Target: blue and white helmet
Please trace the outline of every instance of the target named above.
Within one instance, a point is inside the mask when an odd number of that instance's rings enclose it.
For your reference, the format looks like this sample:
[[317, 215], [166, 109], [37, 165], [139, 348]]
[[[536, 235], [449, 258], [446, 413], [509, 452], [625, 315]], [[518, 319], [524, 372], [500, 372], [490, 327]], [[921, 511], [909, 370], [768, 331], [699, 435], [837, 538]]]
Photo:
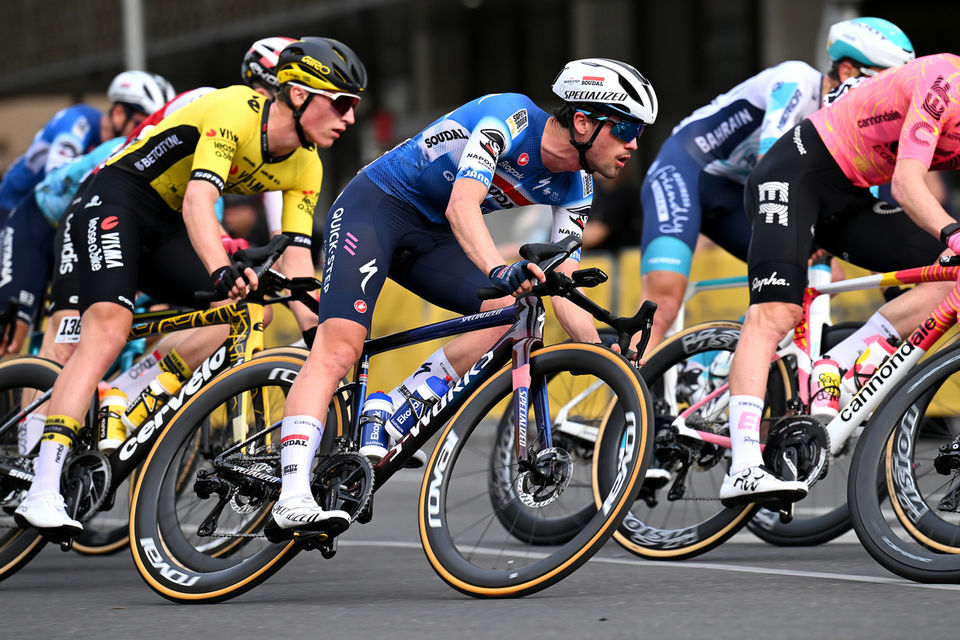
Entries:
[[836, 23], [830, 27], [828, 35], [827, 52], [832, 60], [837, 61], [843, 58], [851, 58], [863, 66], [887, 68], [903, 65], [915, 58], [914, 48], [910, 40], [900, 28], [885, 19], [870, 17], [862, 17]]

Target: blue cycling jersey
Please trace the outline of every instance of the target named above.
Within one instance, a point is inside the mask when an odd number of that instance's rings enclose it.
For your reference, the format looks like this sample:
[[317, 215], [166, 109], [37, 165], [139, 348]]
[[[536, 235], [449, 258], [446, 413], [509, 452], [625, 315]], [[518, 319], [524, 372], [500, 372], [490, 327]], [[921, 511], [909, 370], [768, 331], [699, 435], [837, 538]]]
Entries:
[[57, 226], [86, 176], [124, 144], [125, 137], [117, 137], [101, 144], [91, 151], [74, 160], [47, 173], [34, 189], [37, 205], [46, 220], [53, 226]]
[[543, 166], [540, 149], [543, 132], [549, 116], [525, 95], [506, 93], [488, 95], [472, 101], [438, 119], [422, 131], [364, 168], [366, 175], [385, 192], [409, 204], [433, 223], [446, 224], [445, 214], [454, 181], [460, 178], [474, 179], [485, 185], [489, 190], [480, 207], [483, 213], [534, 204], [551, 205], [554, 210], [553, 241], [571, 234], [580, 236], [591, 205], [593, 189], [592, 176], [582, 171], [552, 173]]
[[13, 209], [43, 178], [48, 172], [69, 162], [92, 149], [100, 143], [100, 129], [101, 113], [92, 106], [80, 104], [68, 107], [58, 112], [43, 129], [37, 132], [28, 150], [16, 160], [0, 183], [0, 210], [8, 211]]

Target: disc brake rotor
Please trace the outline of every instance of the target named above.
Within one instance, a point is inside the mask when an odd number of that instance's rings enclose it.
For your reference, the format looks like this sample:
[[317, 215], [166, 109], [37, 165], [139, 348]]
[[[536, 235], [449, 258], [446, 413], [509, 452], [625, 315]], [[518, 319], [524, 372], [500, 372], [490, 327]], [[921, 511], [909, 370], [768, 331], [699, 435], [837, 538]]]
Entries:
[[517, 475], [516, 485], [518, 496], [524, 505], [531, 508], [541, 508], [557, 500], [569, 484], [572, 477], [573, 465], [573, 460], [570, 454], [562, 448], [549, 448], [538, 452], [532, 464], [534, 469], [523, 471]]

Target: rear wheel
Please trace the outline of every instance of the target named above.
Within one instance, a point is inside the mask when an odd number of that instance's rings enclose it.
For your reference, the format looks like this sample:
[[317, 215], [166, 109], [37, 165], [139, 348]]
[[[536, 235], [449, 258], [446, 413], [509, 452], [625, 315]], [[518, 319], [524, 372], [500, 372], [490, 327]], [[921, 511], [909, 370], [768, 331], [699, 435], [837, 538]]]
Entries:
[[[0, 424], [4, 429], [0, 436], [0, 462], [15, 470], [22, 470], [32, 474], [34, 453], [26, 456], [20, 456], [18, 444], [18, 421], [23, 409], [42, 393], [51, 389], [60, 371], [60, 366], [48, 360], [29, 356], [0, 362]], [[6, 579], [28, 563], [44, 547], [45, 541], [35, 529], [21, 529], [14, 520], [13, 514], [29, 486], [8, 475], [0, 477], [0, 580]]]
[[[514, 458], [502, 460], [514, 491], [492, 497], [488, 485], [477, 480], [490, 474], [490, 451], [497, 439], [501, 410], [512, 410], [512, 371], [505, 369], [483, 384], [444, 429], [428, 464], [421, 489], [419, 515], [421, 539], [430, 564], [441, 578], [457, 590], [475, 597], [518, 597], [539, 591], [567, 576], [599, 550], [618, 525], [641, 483], [649, 457], [648, 419], [650, 408], [645, 387], [628, 361], [600, 346], [574, 343], [547, 347], [531, 354], [531, 406], [538, 407], [528, 419], [527, 444], [532, 456], [529, 466], [520, 467]], [[556, 436], [549, 447], [544, 426], [558, 424], [557, 414], [571, 397], [583, 392], [596, 397], [590, 425], [595, 431], [589, 454], [572, 450], [568, 441]], [[549, 530], [560, 520], [566, 528], [553, 544], [532, 550], [518, 540], [517, 523], [522, 521], [527, 534], [542, 545], [554, 532], [541, 536], [539, 527]], [[580, 523], [571, 537], [569, 528], [572, 522]], [[597, 460], [613, 461], [608, 465], [596, 465]]]
[[[654, 444], [654, 466], [659, 470], [651, 472], [630, 511], [614, 538], [633, 554], [652, 559], [680, 559], [694, 557], [720, 545], [743, 527], [757, 511], [753, 504], [732, 508], [722, 507], [718, 498], [720, 486], [729, 467], [729, 450], [717, 444], [680, 435], [671, 424], [680, 413], [701, 402], [701, 406], [686, 417], [686, 425], [697, 430], [724, 436], [728, 435], [728, 393], [725, 389], [731, 357], [740, 337], [740, 324], [732, 322], [709, 322], [686, 329], [663, 342], [647, 359], [639, 372], [649, 387], [653, 401], [656, 434]], [[795, 395], [793, 380], [784, 360], [776, 360], [769, 371], [764, 418], [761, 428], [763, 434], [786, 412], [787, 404]]]
[[[253, 359], [219, 375], [185, 404], [173, 417], [146, 460], [134, 493], [130, 528], [135, 565], [147, 584], [165, 598], [184, 603], [223, 601], [241, 594], [269, 578], [301, 549], [299, 542], [269, 543], [262, 531], [280, 487], [260, 478], [280, 478], [279, 426], [287, 393], [303, 362], [295, 356], [276, 355]], [[328, 450], [330, 441], [340, 432], [346, 413], [336, 397], [328, 415], [321, 451]], [[217, 457], [233, 448], [228, 458]], [[246, 441], [242, 449], [235, 446]]]

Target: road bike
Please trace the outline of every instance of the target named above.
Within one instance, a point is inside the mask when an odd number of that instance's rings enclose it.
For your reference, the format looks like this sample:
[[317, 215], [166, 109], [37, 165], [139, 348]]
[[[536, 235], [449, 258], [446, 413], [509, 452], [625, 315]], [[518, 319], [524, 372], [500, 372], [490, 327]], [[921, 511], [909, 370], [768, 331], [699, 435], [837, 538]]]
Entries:
[[[439, 438], [425, 467], [418, 508], [420, 537], [430, 565], [447, 584], [470, 596], [490, 598], [523, 596], [545, 588], [573, 572], [606, 542], [635, 498], [650, 458], [649, 395], [635, 368], [624, 357], [600, 345], [573, 343], [542, 346], [545, 311], [540, 296], [563, 296], [618, 330], [624, 350], [637, 330], [647, 336], [654, 311], [647, 305], [632, 318], [614, 318], [577, 291], [607, 279], [597, 268], [578, 271], [571, 278], [553, 270], [580, 246], [578, 238], [556, 245], [527, 245], [523, 255], [540, 264], [548, 279], [511, 306], [457, 318], [366, 341], [352, 381], [338, 389], [331, 404], [324, 433], [336, 432], [333, 450], [317, 456], [311, 480], [315, 498], [326, 508], [345, 509], [357, 524], [371, 520], [375, 493], [435, 435]], [[179, 409], [151, 453], [134, 493], [131, 526], [135, 565], [149, 586], [165, 598], [181, 603], [216, 602], [237, 596], [267, 579], [302, 550], [317, 549], [327, 559], [337, 552], [337, 537], [277, 529], [269, 515], [281, 487], [279, 421], [249, 412], [234, 398], [252, 388], [287, 393], [301, 365], [281, 356], [247, 362], [215, 380]], [[360, 408], [366, 395], [371, 356], [429, 340], [496, 326], [510, 329], [375, 465], [358, 453]], [[506, 509], [517, 515], [533, 513], [545, 521], [572, 511], [585, 514], [570, 540], [550, 548], [521, 545], [499, 517], [484, 478], [501, 410], [515, 415], [515, 449], [502, 463], [516, 475], [517, 497]], [[556, 410], [596, 382], [582, 419], [596, 427], [590, 460], [582, 464], [551, 431]], [[221, 539], [248, 541], [242, 550], [224, 558], [208, 551]], [[205, 425], [210, 425], [199, 466], [192, 461], [191, 452]], [[185, 473], [192, 477], [193, 491], [177, 491]], [[613, 460], [613, 465], [595, 465], [598, 459]], [[489, 297], [502, 297], [501, 291], [483, 292]]]
[[[960, 304], [960, 283], [853, 399], [853, 403], [874, 404], [883, 398], [866, 427], [853, 456], [847, 494], [854, 530], [867, 552], [883, 566], [897, 575], [919, 582], [960, 582], [960, 407], [960, 341], [950, 340], [923, 362], [919, 362], [956, 323]], [[960, 258], [952, 256], [935, 269], [947, 280], [960, 276]]]
[[[780, 474], [805, 480], [812, 487], [808, 497], [794, 505], [762, 511], [754, 504], [733, 508], [722, 508], [716, 495], [729, 465], [727, 369], [741, 332], [739, 323], [712, 322], [692, 327], [670, 338], [651, 354], [641, 371], [654, 397], [656, 428], [655, 463], [670, 474], [662, 488], [646, 487], [614, 538], [632, 553], [654, 559], [679, 559], [693, 557], [718, 546], [748, 524], [762, 539], [779, 544], [819, 544], [840, 535], [851, 527], [845, 483], [853, 452], [867, 417], [876, 405], [843, 408], [838, 416], [826, 424], [810, 415], [809, 380], [814, 356], [846, 336], [852, 327], [843, 328], [838, 336], [831, 335], [834, 329], [810, 320], [815, 316], [815, 300], [821, 296], [895, 284], [911, 284], [949, 279], [949, 274], [938, 267], [913, 269], [817, 285], [806, 289], [802, 318], [792, 335], [783, 341], [769, 369], [765, 411], [761, 426], [765, 463]], [[822, 335], [815, 334], [817, 326], [823, 327]]]
[[[176, 310], [136, 314], [129, 336], [131, 340], [192, 328], [226, 324], [230, 326], [229, 337], [196, 370], [193, 375], [170, 400], [153, 414], [113, 452], [107, 455], [97, 450], [96, 433], [97, 402], [93, 398], [84, 425], [65, 461], [61, 484], [68, 514], [85, 524], [85, 531], [78, 540], [88, 554], [108, 553], [126, 546], [128, 524], [117, 521], [116, 512], [98, 521], [98, 516], [110, 512], [122, 483], [135, 472], [153, 444], [169, 423], [169, 416], [218, 374], [257, 355], [282, 353], [301, 361], [305, 358], [305, 350], [286, 347], [262, 352], [264, 305], [296, 300], [315, 308], [317, 302], [307, 293], [320, 285], [315, 278], [287, 278], [269, 268], [289, 243], [287, 236], [279, 236], [266, 247], [248, 250], [237, 257], [255, 266], [261, 280], [261, 287], [246, 300], [209, 309], [187, 312]], [[57, 364], [37, 357], [25, 356], [0, 363], [0, 539], [0, 581], [24, 567], [42, 548], [48, 540], [34, 528], [20, 528], [12, 514], [32, 482], [34, 460], [39, 446], [26, 456], [19, 453], [18, 425], [22, 419], [47, 401], [60, 370]], [[74, 546], [74, 539], [58, 540], [66, 551]], [[280, 288], [289, 289], [289, 295], [270, 295]]]

